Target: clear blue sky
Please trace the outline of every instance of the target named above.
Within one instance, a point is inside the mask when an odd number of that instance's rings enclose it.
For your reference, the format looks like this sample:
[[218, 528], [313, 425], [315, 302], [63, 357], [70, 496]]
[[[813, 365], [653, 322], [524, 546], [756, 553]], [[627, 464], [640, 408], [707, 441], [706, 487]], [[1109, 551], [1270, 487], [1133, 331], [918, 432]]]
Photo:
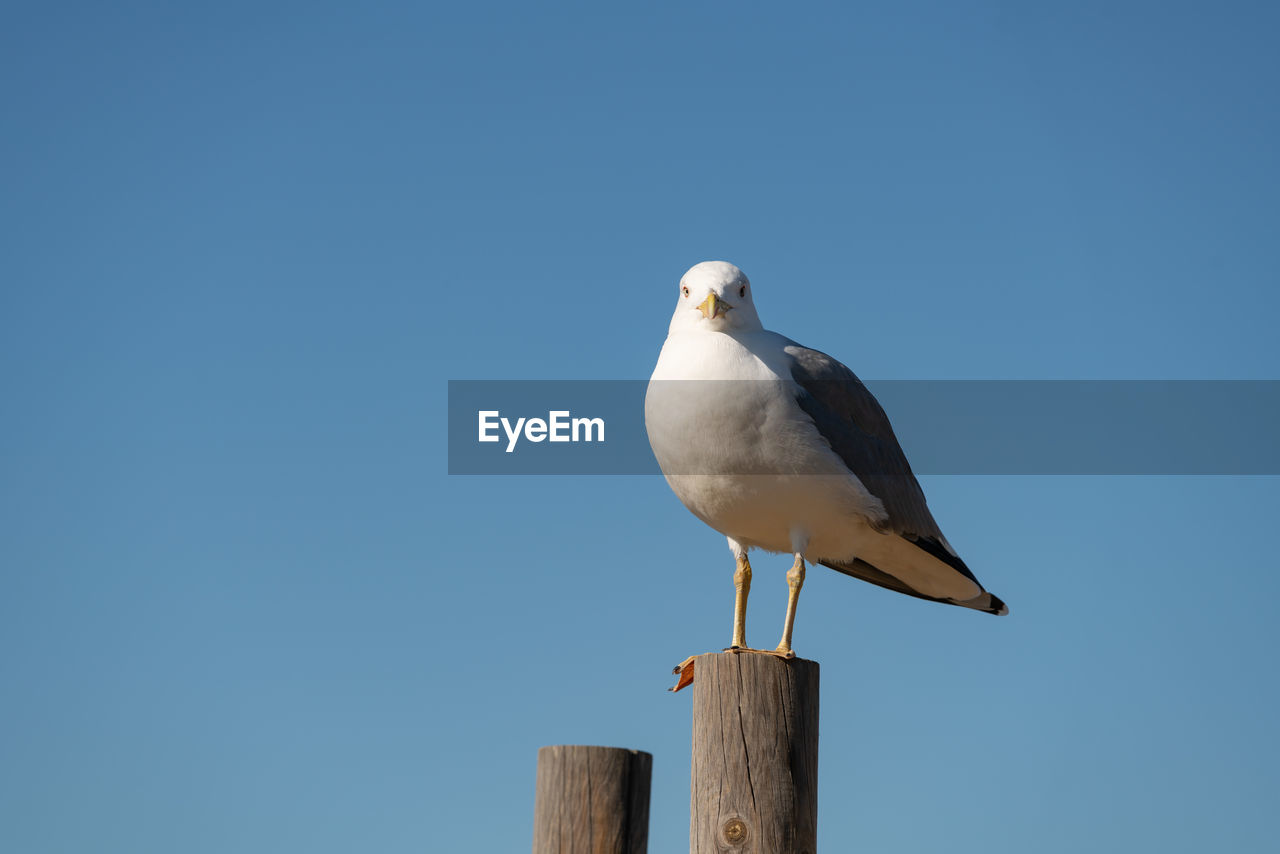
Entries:
[[[840, 357], [866, 378], [1280, 378], [1280, 240], [1279, 14], [1273, 4], [817, 4], [437, 4], [217, 3], [27, 4], [8, 8], [0, 35], [0, 849], [18, 852], [509, 852], [530, 845], [536, 748], [551, 743], [621, 744], [655, 753], [651, 851], [682, 851], [687, 839], [689, 696], [665, 694], [671, 665], [729, 640], [732, 564], [722, 538], [688, 515], [658, 477], [447, 477], [444, 394], [448, 378], [646, 378], [657, 355], [683, 270], [704, 258], [730, 259], [748, 272], [766, 325]], [[910, 600], [825, 571], [810, 573], [796, 625], [796, 649], [823, 664], [820, 838], [825, 851], [1270, 851], [1278, 772], [1276, 478], [930, 477], [923, 483], [947, 536], [1014, 613], [1005, 620]], [[784, 557], [756, 561], [751, 637], [774, 641], [785, 604]]]

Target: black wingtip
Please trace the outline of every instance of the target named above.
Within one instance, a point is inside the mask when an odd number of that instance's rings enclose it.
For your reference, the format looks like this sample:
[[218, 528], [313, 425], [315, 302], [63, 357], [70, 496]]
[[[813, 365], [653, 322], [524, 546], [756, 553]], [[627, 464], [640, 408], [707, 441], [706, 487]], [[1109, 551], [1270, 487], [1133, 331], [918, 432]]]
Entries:
[[1003, 616], [1009, 613], [1008, 606], [998, 597], [988, 592], [984, 592], [977, 597], [961, 602], [949, 600], [954, 604], [998, 616]]

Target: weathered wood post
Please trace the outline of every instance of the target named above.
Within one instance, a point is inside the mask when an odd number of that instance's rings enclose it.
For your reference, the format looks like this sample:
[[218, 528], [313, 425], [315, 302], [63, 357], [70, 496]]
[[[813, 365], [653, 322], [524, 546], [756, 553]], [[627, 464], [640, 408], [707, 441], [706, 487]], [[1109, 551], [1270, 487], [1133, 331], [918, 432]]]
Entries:
[[816, 842], [819, 693], [819, 665], [813, 661], [746, 652], [701, 655], [694, 659], [690, 845], [691, 854], [814, 854]]
[[559, 745], [543, 747], [538, 751], [533, 854], [645, 854], [647, 847], [652, 760], [651, 754], [641, 751], [607, 747]]

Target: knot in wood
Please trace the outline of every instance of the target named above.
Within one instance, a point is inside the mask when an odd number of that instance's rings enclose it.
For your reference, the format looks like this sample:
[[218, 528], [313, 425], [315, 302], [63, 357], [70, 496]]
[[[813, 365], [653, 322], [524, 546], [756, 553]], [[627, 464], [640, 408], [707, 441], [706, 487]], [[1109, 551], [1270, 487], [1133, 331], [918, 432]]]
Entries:
[[730, 819], [725, 822], [722, 828], [722, 834], [725, 842], [732, 846], [737, 847], [746, 842], [749, 834], [749, 830], [747, 824], [740, 818], [735, 817]]

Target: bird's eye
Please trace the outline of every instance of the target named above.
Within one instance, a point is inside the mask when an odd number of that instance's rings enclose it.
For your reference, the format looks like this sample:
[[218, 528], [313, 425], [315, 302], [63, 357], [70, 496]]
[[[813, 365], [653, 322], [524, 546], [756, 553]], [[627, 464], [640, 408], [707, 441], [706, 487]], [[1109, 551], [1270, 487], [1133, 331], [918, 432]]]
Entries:
[[740, 298], [744, 298], [746, 289], [745, 285], [740, 287], [739, 294]]
[[686, 298], [689, 296], [690, 292], [689, 288], [686, 286], [681, 288], [682, 294]]

